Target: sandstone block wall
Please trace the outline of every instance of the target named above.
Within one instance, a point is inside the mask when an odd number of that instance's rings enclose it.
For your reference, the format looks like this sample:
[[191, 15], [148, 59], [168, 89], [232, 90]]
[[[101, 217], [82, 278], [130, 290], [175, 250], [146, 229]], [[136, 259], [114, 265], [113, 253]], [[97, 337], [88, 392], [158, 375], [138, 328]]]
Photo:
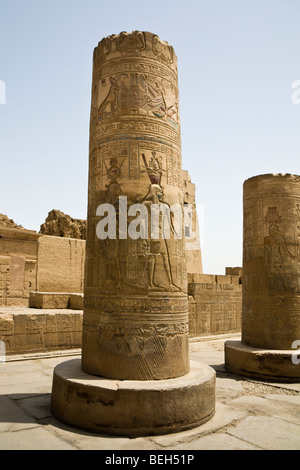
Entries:
[[0, 228], [0, 305], [15, 306], [28, 306], [30, 291], [37, 289], [37, 264], [38, 242], [38, 236], [35, 232], [10, 228]]
[[10, 228], [0, 228], [0, 306], [29, 306], [29, 296], [33, 292], [83, 293], [85, 251], [85, 240], [79, 240], [52, 236], [40, 235], [33, 231]]
[[[184, 203], [189, 204], [192, 209], [190, 220], [188, 216], [187, 219], [188, 224], [185, 227], [185, 235], [190, 238], [186, 238], [186, 252], [185, 250], [187, 269], [187, 273], [194, 273], [201, 274], [203, 273], [201, 249], [200, 242], [199, 225], [197, 209], [195, 202], [195, 195], [196, 189], [195, 184], [191, 182], [191, 178], [187, 170], [182, 170], [183, 178], [183, 185]], [[196, 233], [196, 237], [192, 235]]]
[[85, 252], [85, 240], [48, 236], [46, 235], [39, 238], [38, 263], [38, 291], [43, 292], [78, 293], [83, 292]]
[[242, 290], [241, 279], [239, 275], [215, 275], [193, 274], [189, 276], [188, 290], [189, 296], [189, 333], [191, 337], [240, 332], [241, 328], [242, 298]]
[[0, 310], [0, 340], [5, 342], [6, 355], [15, 354], [30, 353], [77, 348], [81, 348], [82, 320], [82, 311], [51, 310], [35, 311], [34, 309], [30, 310], [24, 314], [24, 310], [6, 311], [5, 307]]
[[83, 310], [83, 293], [70, 293], [48, 292], [30, 292], [29, 305], [30, 308], [45, 309], [62, 309]]

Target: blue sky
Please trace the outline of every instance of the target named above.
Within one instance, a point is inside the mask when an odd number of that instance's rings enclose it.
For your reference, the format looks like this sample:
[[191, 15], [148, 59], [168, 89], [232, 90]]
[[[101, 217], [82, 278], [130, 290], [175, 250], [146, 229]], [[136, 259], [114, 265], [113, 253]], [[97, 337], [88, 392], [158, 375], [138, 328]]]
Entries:
[[202, 219], [201, 226], [203, 266], [205, 273], [224, 274], [226, 266], [242, 266], [242, 200], [244, 179], [263, 173], [300, 173], [300, 104], [292, 103], [292, 83], [300, 78], [300, 30], [299, 26], [300, 0], [165, 0], [146, 2], [134, 0], [58, 0], [0, 0], [0, 80], [6, 84], [6, 104], [0, 104], [0, 154], [1, 160], [0, 211], [26, 228], [38, 231], [51, 209], [58, 209], [76, 218], [86, 218], [90, 100], [93, 49], [103, 37], [123, 31], [141, 30], [153, 32], [173, 46], [178, 59], [183, 168], [189, 171], [196, 188], [196, 199]]

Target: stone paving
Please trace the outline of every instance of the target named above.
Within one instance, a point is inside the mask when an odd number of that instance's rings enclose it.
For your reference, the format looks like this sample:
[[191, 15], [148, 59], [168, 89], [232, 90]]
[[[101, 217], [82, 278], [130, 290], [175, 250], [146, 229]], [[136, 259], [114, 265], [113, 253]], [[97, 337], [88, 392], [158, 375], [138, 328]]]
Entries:
[[116, 437], [89, 433], [63, 424], [52, 416], [49, 408], [51, 393], [53, 368], [59, 363], [80, 355], [80, 350], [76, 350], [33, 356], [15, 356], [7, 357], [5, 362], [0, 363], [0, 450], [97, 450], [110, 451], [153, 450], [157, 451], [204, 450], [300, 450], [300, 384], [285, 384], [269, 383], [246, 379], [227, 373], [224, 367], [224, 342], [228, 339], [240, 339], [236, 336], [203, 338], [190, 341], [190, 359], [208, 364], [216, 370], [217, 377], [216, 386], [216, 411], [214, 417], [207, 423], [197, 428], [179, 433], [159, 436], [132, 438]]

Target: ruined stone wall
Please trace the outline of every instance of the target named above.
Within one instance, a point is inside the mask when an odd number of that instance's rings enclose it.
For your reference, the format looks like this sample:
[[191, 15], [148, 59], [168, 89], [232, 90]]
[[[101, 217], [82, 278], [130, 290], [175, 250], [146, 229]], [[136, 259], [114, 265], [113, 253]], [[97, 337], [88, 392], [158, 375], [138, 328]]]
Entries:
[[24, 313], [24, 310], [16, 308], [13, 312], [0, 308], [0, 340], [5, 342], [5, 353], [9, 355], [13, 354], [34, 353], [75, 348], [81, 348], [82, 320], [82, 311], [48, 310], [42, 311], [31, 309]]
[[242, 298], [242, 290], [241, 279], [239, 275], [215, 275], [195, 274], [189, 276], [188, 290], [189, 296], [189, 331], [190, 337], [213, 335], [240, 332], [241, 328]]
[[80, 240], [49, 236], [42, 236], [33, 231], [10, 228], [0, 228], [0, 306], [28, 306], [31, 292], [83, 293], [85, 250], [85, 240]]
[[187, 216], [185, 221], [186, 249], [185, 253], [186, 257], [187, 273], [196, 273], [201, 274], [203, 273], [201, 249], [200, 243], [199, 224], [196, 204], [195, 201], [195, 195], [196, 189], [195, 184], [191, 183], [191, 178], [188, 171], [182, 170], [183, 178], [183, 185], [184, 203], [189, 205], [193, 209]]
[[27, 306], [28, 304], [30, 291], [37, 289], [37, 263], [38, 241], [38, 235], [34, 232], [11, 228], [0, 228], [0, 305], [15, 306]]
[[78, 293], [83, 292], [85, 252], [85, 241], [76, 239], [48, 236], [44, 235], [39, 238], [38, 262], [38, 292], [59, 292]]

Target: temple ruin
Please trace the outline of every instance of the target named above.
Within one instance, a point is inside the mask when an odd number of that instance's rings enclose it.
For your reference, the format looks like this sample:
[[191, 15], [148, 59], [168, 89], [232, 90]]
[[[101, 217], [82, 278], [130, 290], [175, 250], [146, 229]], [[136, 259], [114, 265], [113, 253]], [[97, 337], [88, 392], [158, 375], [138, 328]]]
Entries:
[[[211, 367], [189, 361], [189, 344], [194, 338], [241, 333], [241, 341], [226, 341], [225, 346], [225, 366], [231, 374], [270, 381], [300, 382], [299, 369], [293, 360], [295, 345], [299, 337], [299, 239], [300, 205], [299, 176], [278, 174], [260, 175], [244, 181], [243, 267], [227, 267], [223, 275], [203, 274], [196, 205], [195, 187], [188, 172], [182, 168], [177, 60], [173, 47], [150, 32], [133, 31], [105, 37], [94, 50], [90, 126], [88, 204], [87, 220], [76, 219], [57, 209], [50, 211], [39, 232], [26, 229], [0, 213], [0, 342], [7, 355], [82, 349], [80, 359], [63, 362], [54, 369], [51, 409], [55, 417], [66, 423], [89, 431], [128, 436], [163, 434], [193, 428], [210, 420], [215, 412], [215, 370]], [[184, 217], [187, 205], [191, 211]]]

